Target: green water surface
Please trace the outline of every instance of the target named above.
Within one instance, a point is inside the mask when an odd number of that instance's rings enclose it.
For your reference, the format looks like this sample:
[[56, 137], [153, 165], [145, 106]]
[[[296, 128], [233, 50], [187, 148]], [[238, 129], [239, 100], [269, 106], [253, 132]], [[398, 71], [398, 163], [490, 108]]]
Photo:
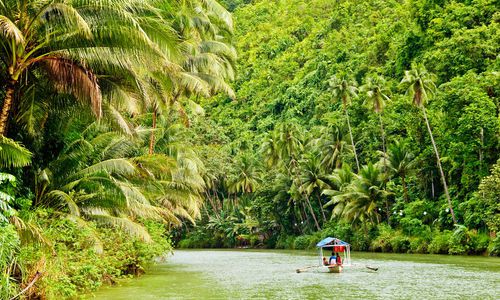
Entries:
[[[317, 258], [314, 252], [255, 250], [176, 250], [167, 262], [151, 267], [145, 275], [139, 278], [122, 281], [117, 286], [105, 287], [87, 298], [112, 300], [125, 299], [154, 300], [159, 299], [500, 299], [500, 259], [487, 257], [362, 253], [353, 253], [353, 266], [345, 268], [343, 273], [337, 274], [315, 272], [314, 268], [299, 274], [294, 270], [316, 264]], [[379, 267], [376, 272], [367, 269], [365, 265]]]

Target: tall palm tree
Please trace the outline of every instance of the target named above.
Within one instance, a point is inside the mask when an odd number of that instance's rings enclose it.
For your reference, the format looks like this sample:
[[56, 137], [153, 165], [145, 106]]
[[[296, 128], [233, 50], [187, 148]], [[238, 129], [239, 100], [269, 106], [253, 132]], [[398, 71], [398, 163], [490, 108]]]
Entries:
[[439, 169], [445, 193], [453, 221], [456, 225], [457, 221], [453, 208], [446, 181], [446, 178], [444, 174], [439, 153], [432, 132], [426, 111], [425, 105], [430, 98], [436, 91], [436, 86], [434, 82], [435, 78], [435, 75], [427, 71], [424, 66], [420, 66], [413, 62], [411, 70], [407, 70], [400, 84], [407, 86], [407, 93], [412, 99], [413, 104], [417, 107], [421, 109], [429, 134], [436, 157], [438, 169]]
[[377, 76], [373, 77], [367, 77], [364, 85], [359, 89], [366, 93], [367, 99], [366, 104], [370, 105], [379, 118], [382, 142], [382, 148], [384, 160], [383, 162], [384, 170], [385, 171], [386, 166], [385, 158], [386, 154], [385, 135], [383, 120], [382, 116], [385, 105], [385, 101], [390, 99], [388, 95], [391, 92], [387, 89], [387, 85], [385, 79], [381, 76]]
[[384, 160], [387, 162], [387, 166], [393, 174], [400, 177], [402, 182], [403, 190], [403, 194], [405, 202], [409, 201], [408, 193], [408, 189], [406, 181], [406, 176], [412, 172], [415, 167], [416, 161], [413, 154], [408, 150], [406, 144], [397, 140], [388, 147], [388, 151]]
[[355, 144], [352, 133], [348, 111], [348, 106], [350, 105], [351, 99], [357, 97], [357, 92], [358, 90], [356, 81], [345, 76], [339, 78], [334, 74], [329, 81], [330, 88], [332, 92], [335, 99], [342, 102], [342, 106], [345, 114], [352, 146], [354, 153], [357, 168], [358, 172], [360, 169], [359, 162], [356, 149]]
[[287, 160], [292, 164], [296, 164], [298, 155], [303, 148], [303, 144], [302, 140], [303, 136], [302, 128], [298, 124], [296, 120], [291, 120], [280, 124], [277, 128], [279, 135], [279, 141], [278, 145], [281, 153], [281, 157]]
[[173, 19], [173, 28], [179, 36], [181, 54], [175, 62], [179, 65], [180, 73], [173, 76], [167, 72], [149, 74], [148, 82], [154, 82], [154, 90], [158, 97], [152, 104], [152, 129], [150, 137], [149, 153], [153, 154], [154, 150], [157, 114], [162, 111], [169, 112], [176, 110], [188, 127], [189, 122], [184, 108], [180, 101], [183, 96], [187, 98], [193, 95], [209, 97], [219, 93], [226, 93], [230, 98], [235, 98], [234, 92], [227, 82], [234, 79], [236, 55], [235, 49], [230, 45], [229, 38], [233, 29], [231, 15], [216, 1], [200, 1], [192, 0], [174, 2], [176, 12], [172, 13], [171, 9], [165, 12], [169, 19]]

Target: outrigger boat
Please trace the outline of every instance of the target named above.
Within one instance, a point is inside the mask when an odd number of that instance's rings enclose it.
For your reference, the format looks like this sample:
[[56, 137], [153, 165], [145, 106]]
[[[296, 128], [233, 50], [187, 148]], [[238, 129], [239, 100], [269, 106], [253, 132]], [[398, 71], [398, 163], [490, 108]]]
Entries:
[[[351, 266], [350, 248], [350, 244], [339, 239], [331, 237], [328, 237], [316, 244], [319, 250], [319, 265], [318, 270], [322, 272], [341, 273], [345, 266]], [[336, 264], [335, 262], [331, 264], [325, 263], [323, 252], [324, 247], [325, 248], [336, 253], [342, 253], [342, 264]]]

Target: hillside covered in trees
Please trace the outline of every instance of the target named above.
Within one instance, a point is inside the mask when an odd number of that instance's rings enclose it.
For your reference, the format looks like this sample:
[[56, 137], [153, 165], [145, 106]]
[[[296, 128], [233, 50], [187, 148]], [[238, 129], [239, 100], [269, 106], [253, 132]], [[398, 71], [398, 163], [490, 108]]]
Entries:
[[498, 176], [500, 74], [499, 70], [500, 18], [497, 1], [289, 1], [226, 1], [233, 8], [236, 27], [234, 39], [238, 54], [237, 76], [234, 85], [236, 99], [221, 97], [202, 101], [208, 119], [217, 126], [213, 131], [203, 132], [198, 143], [210, 153], [205, 162], [214, 177], [208, 196], [208, 211], [197, 227], [189, 228], [181, 245], [186, 247], [251, 245], [292, 248], [311, 247], [321, 237], [332, 234], [353, 241], [355, 248], [362, 250], [432, 253], [486, 253], [498, 253], [499, 207]]
[[222, 0], [118, 0], [0, 0], [0, 298], [52, 299], [71, 298], [122, 277], [141, 274], [149, 262], [162, 257], [175, 247], [253, 247], [303, 249], [311, 247], [321, 238], [334, 235], [350, 242], [355, 250], [392, 252], [495, 255], [500, 254], [500, 13], [498, 0], [455, 1], [441, 0], [337, 0]]

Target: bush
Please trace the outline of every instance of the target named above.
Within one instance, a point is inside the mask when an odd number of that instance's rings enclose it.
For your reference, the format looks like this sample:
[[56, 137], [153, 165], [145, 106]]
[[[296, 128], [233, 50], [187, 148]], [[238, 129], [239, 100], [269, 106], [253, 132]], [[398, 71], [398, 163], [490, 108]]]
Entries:
[[359, 251], [365, 251], [369, 250], [370, 246], [370, 243], [371, 239], [370, 234], [362, 231], [357, 231], [359, 232], [354, 232], [350, 240], [351, 241], [347, 240], [351, 244], [352, 248], [352, 250]]
[[500, 232], [498, 232], [497, 231], [496, 236], [493, 240], [490, 241], [488, 249], [489, 251], [489, 255], [492, 256], [500, 256]]
[[471, 246], [471, 250], [470, 254], [481, 254], [485, 253], [488, 249], [488, 247], [490, 240], [489, 236], [485, 233], [478, 233], [471, 236], [471, 243], [470, 241]]
[[428, 253], [429, 249], [429, 240], [425, 238], [419, 237], [413, 237], [415, 238], [410, 238], [410, 252], [414, 253], [418, 253], [422, 254], [424, 253]]
[[46, 299], [58, 299], [75, 297], [79, 294], [97, 289], [105, 282], [114, 282], [115, 278], [137, 275], [142, 273], [149, 262], [158, 257], [162, 257], [172, 249], [170, 239], [166, 234], [164, 224], [152, 221], [142, 222], [152, 240], [149, 244], [136, 237], [132, 237], [122, 231], [111, 228], [98, 228], [91, 222], [86, 222], [64, 218], [58, 218], [48, 212], [38, 211], [35, 214], [45, 237], [51, 243], [50, 247], [43, 244], [31, 243], [22, 247], [17, 260], [23, 263], [23, 269], [29, 270], [25, 277], [31, 277], [32, 273], [38, 271], [44, 274], [36, 284], [35, 297]]
[[446, 254], [449, 252], [451, 239], [452, 237], [452, 232], [448, 230], [446, 230], [442, 232], [436, 231], [433, 233], [433, 237], [431, 242], [429, 245], [429, 253], [442, 254]]
[[404, 253], [409, 252], [410, 248], [410, 238], [406, 236], [401, 232], [395, 232], [395, 233], [390, 240], [390, 244], [392, 248], [392, 251], [398, 253]]
[[300, 236], [295, 239], [293, 245], [293, 249], [295, 249], [302, 250], [307, 249], [310, 247], [311, 241], [313, 237], [309, 235], [302, 235], [304, 236]]
[[294, 236], [280, 235], [276, 243], [276, 249], [292, 249], [294, 245], [294, 241], [295, 237]]
[[370, 250], [377, 252], [388, 252], [392, 251], [392, 245], [390, 241], [394, 233], [394, 230], [388, 225], [384, 224], [380, 224], [377, 228], [378, 228], [378, 237], [373, 240], [370, 244]]

